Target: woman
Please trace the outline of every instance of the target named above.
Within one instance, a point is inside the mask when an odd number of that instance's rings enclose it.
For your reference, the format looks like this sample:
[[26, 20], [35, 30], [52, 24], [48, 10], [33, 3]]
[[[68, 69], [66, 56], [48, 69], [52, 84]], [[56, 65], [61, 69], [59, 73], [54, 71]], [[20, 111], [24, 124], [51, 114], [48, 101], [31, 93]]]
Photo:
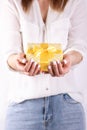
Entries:
[[[40, 0], [6, 0], [3, 5], [3, 7], [1, 14], [1, 24], [2, 32], [1, 37], [3, 38], [2, 43], [6, 49], [2, 50], [6, 53], [6, 60], [8, 67], [9, 65], [8, 71], [12, 71], [13, 76], [11, 85], [9, 93], [9, 104], [7, 113], [6, 124], [5, 130], [46, 130], [44, 129], [51, 130], [65, 130], [63, 129], [70, 130], [85, 130], [85, 117], [84, 110], [82, 104], [82, 93], [80, 90], [79, 86], [76, 86], [74, 76], [74, 66], [78, 64], [82, 61], [87, 50], [86, 49], [87, 45], [86, 44], [87, 40], [86, 36], [87, 32], [87, 29], [85, 29], [87, 21], [87, 8], [84, 0]], [[26, 58], [25, 51], [28, 43], [61, 43], [63, 48], [63, 59], [61, 62], [58, 60], [50, 62], [48, 69], [48, 73], [41, 73], [40, 64], [36, 62], [32, 59], [27, 60]]]

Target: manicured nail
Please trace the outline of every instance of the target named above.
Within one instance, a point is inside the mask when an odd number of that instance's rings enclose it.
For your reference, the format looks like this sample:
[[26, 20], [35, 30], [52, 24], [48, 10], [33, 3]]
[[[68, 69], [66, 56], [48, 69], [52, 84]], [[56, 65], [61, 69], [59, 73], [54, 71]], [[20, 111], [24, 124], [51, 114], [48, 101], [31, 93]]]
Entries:
[[56, 61], [53, 61], [53, 64], [56, 65]]
[[63, 60], [64, 64], [67, 64], [67, 60], [65, 59]]
[[22, 58], [22, 63], [26, 63], [27, 60], [24, 58], [23, 60]]
[[60, 61], [58, 59], [57, 63], [60, 64]]
[[51, 69], [51, 66], [49, 64], [48, 69]]
[[34, 62], [34, 66], [35, 66], [39, 63], [36, 62]]
[[40, 64], [39, 66], [38, 64], [38, 68], [41, 68]]
[[31, 63], [34, 62], [33, 57], [30, 61]]

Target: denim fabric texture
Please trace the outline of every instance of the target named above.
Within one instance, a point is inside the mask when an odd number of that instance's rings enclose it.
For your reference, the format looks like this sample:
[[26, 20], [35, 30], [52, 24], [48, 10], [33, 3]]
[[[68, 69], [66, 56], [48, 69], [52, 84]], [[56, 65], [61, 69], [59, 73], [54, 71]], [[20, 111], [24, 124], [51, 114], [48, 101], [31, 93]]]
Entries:
[[14, 103], [10, 105], [9, 105], [6, 118], [6, 125], [5, 130], [85, 130], [85, 116], [83, 108], [81, 104], [73, 99], [67, 94], [59, 94], [59, 95], [42, 98], [38, 99], [26, 100], [22, 102], [18, 103]]

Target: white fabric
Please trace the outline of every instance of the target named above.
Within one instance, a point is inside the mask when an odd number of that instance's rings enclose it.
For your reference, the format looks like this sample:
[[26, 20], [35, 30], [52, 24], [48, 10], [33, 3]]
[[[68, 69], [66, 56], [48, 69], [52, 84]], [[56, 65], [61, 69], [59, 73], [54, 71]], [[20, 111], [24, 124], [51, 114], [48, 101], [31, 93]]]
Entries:
[[[46, 24], [44, 24], [44, 23], [41, 16], [39, 5], [37, 0], [34, 0], [33, 4], [29, 12], [25, 13], [24, 12], [21, 6], [21, 0], [6, 0], [2, 6], [1, 15], [0, 27], [1, 29], [0, 33], [2, 42], [3, 50], [2, 54], [5, 54], [5, 58], [14, 53], [19, 53], [26, 50], [27, 43], [31, 42], [38, 43], [44, 42], [51, 43], [61, 43], [65, 54], [68, 51], [75, 50], [79, 52], [84, 56], [87, 50], [87, 36], [86, 38], [87, 32], [86, 26], [87, 20], [87, 7], [84, 0], [69, 0], [69, 1], [63, 13], [59, 13], [53, 10], [49, 7], [48, 15], [47, 17]], [[59, 77], [54, 78], [52, 77], [48, 74], [42, 74], [33, 77], [24, 75], [14, 71], [9, 70], [9, 68], [6, 68], [7, 64], [5, 67], [6, 70], [9, 75], [9, 81], [11, 77], [11, 80], [9, 86], [9, 102], [19, 102], [28, 99], [38, 98], [46, 96], [55, 95], [61, 93], [68, 93], [74, 98], [78, 101], [82, 102], [83, 95], [82, 94], [82, 89], [75, 83], [74, 70], [73, 68], [68, 74], [67, 74], [63, 77]]]

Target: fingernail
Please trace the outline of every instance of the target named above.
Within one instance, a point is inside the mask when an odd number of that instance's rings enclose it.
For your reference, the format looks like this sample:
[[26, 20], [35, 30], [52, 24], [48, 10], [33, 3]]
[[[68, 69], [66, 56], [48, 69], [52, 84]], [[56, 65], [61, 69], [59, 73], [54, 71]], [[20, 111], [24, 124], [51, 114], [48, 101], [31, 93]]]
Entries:
[[56, 65], [56, 61], [54, 61], [53, 64]]
[[24, 58], [23, 60], [22, 58], [22, 63], [26, 63], [27, 60]]
[[42, 66], [38, 65], [38, 69], [39, 68]]
[[37, 64], [37, 62], [34, 62], [35, 67]]
[[32, 58], [30, 61], [31, 63], [35, 61], [33, 60]]
[[63, 60], [64, 64], [67, 64], [67, 60], [65, 59]]
[[48, 69], [51, 69], [51, 66], [49, 64]]
[[57, 63], [60, 64], [60, 61], [58, 59]]

